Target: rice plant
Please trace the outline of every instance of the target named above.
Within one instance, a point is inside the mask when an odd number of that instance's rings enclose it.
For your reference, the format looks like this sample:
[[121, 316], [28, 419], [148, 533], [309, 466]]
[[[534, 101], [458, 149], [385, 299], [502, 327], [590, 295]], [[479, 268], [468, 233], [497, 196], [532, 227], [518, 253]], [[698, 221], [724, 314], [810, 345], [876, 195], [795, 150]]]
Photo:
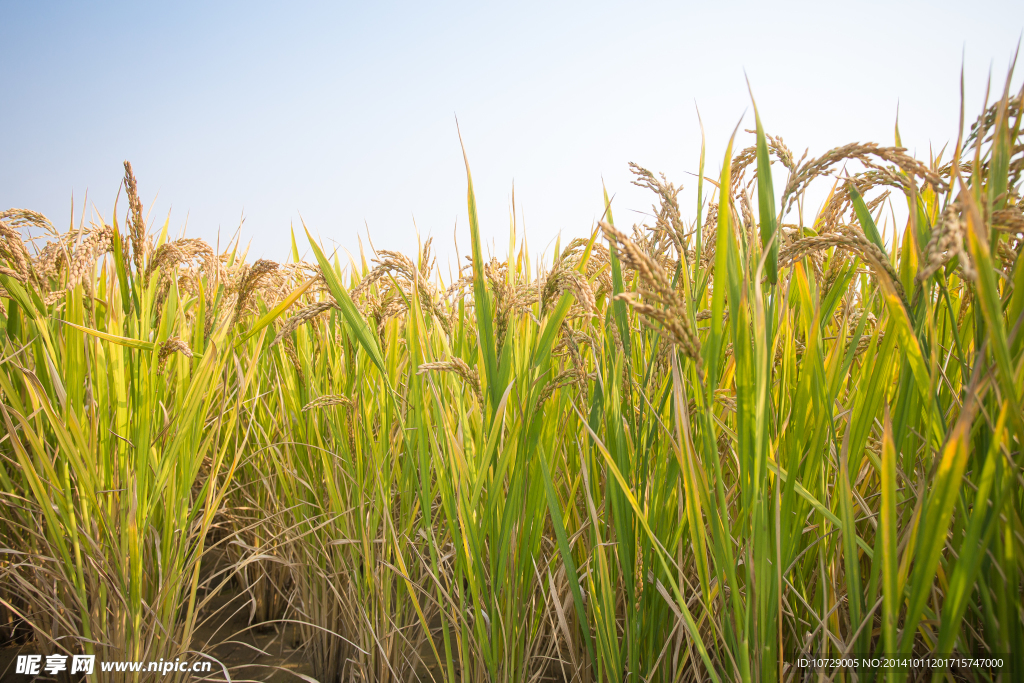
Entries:
[[[513, 221], [506, 260], [484, 254], [467, 161], [470, 259], [451, 282], [443, 280], [427, 239], [412, 258], [386, 250], [344, 265], [307, 232], [282, 262], [248, 261], [235, 244], [225, 252], [145, 226], [135, 178], [126, 163], [127, 231], [101, 222], [60, 233], [40, 214], [15, 209], [0, 214], [0, 405], [5, 429], [0, 441], [0, 605], [39, 650], [142, 660], [191, 656], [201, 603], [216, 591], [242, 591], [250, 598], [252, 624], [296, 623], [316, 681], [784, 681], [1019, 680], [1024, 678], [1024, 472], [1024, 265], [1022, 91], [1004, 89], [948, 151], [919, 161], [897, 144], [848, 144], [811, 159], [793, 154], [782, 138], [766, 133], [755, 106], [753, 131], [733, 134], [716, 178], [708, 178], [701, 152], [694, 218], [685, 220], [678, 186], [636, 164], [635, 183], [652, 191], [656, 204], [649, 224], [623, 227], [605, 194], [602, 219], [548, 257], [532, 254]], [[1003, 667], [854, 667], [811, 673], [796, 664], [801, 652], [826, 657], [997, 656]], [[216, 544], [234, 560], [225, 572], [201, 572]], [[810, 221], [807, 188], [825, 185], [829, 195]], [[26, 225], [50, 235], [42, 249], [22, 239]]]

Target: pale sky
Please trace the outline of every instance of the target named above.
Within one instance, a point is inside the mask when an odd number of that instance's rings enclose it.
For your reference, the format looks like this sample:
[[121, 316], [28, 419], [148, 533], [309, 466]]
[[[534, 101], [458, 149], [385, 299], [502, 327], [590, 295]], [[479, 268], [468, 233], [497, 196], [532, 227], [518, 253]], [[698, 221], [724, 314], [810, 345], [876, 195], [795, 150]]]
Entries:
[[170, 211], [170, 231], [208, 239], [232, 235], [244, 213], [243, 241], [251, 241], [250, 257], [288, 258], [288, 227], [302, 220], [325, 241], [355, 251], [368, 230], [375, 247], [414, 251], [417, 233], [434, 236], [443, 256], [450, 256], [456, 228], [461, 253], [469, 251], [465, 174], [456, 126], [457, 119], [472, 169], [484, 236], [502, 257], [507, 250], [511, 195], [534, 254], [547, 249], [558, 232], [566, 240], [586, 234], [601, 211], [601, 178], [615, 196], [615, 218], [620, 225], [640, 221], [652, 198], [629, 184], [628, 161], [635, 161], [684, 185], [684, 215], [692, 218], [701, 135], [695, 108], [699, 107], [707, 134], [707, 174], [718, 173], [729, 134], [743, 115], [743, 128], [754, 127], [745, 75], [749, 78], [767, 132], [781, 135], [799, 156], [855, 141], [893, 144], [897, 107], [903, 143], [919, 156], [956, 141], [961, 60], [965, 65], [968, 120], [980, 111], [989, 69], [999, 90], [1024, 27], [1019, 5], [1010, 2], [514, 3], [0, 2], [0, 206], [38, 209], [64, 229], [88, 196], [87, 220], [97, 212], [109, 223], [125, 159], [132, 160], [151, 223], [158, 227]]

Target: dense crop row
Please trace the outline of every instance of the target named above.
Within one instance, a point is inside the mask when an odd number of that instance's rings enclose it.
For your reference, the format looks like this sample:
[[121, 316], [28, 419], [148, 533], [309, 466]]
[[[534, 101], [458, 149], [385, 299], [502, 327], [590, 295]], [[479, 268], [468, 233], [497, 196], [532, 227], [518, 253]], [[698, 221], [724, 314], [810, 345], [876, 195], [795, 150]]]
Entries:
[[[94, 653], [106, 659], [169, 660], [188, 653], [203, 600], [219, 588], [248, 591], [256, 620], [295, 619], [319, 681], [581, 681], [800, 680], [794, 656], [999, 654], [1006, 659], [1001, 680], [1024, 679], [1024, 409], [1024, 299], [1021, 96], [1005, 94], [943, 155], [920, 162], [898, 147], [852, 144], [800, 160], [757, 122], [753, 146], [734, 155], [731, 141], [718, 180], [705, 179], [702, 155], [695, 220], [683, 221], [677, 187], [637, 166], [636, 182], [658, 196], [653, 224], [622, 230], [608, 205], [599, 225], [546, 260], [532, 258], [512, 227], [507, 261], [484, 257], [470, 180], [471, 266], [444, 284], [426, 242], [414, 260], [390, 251], [347, 268], [309, 239], [314, 261], [248, 262], [236, 248], [219, 255], [201, 241], [148, 234], [131, 169], [126, 164], [127, 224], [81, 226], [61, 235], [38, 213], [0, 213], [0, 603], [7, 631], [30, 629], [40, 650]], [[829, 196], [813, 220], [803, 198], [811, 183], [831, 183]], [[21, 239], [27, 224], [52, 233], [44, 249], [35, 251]], [[861, 669], [859, 680], [925, 675]], [[202, 562], [216, 550], [232, 560], [214, 573]], [[908, 207], [906, 226], [894, 226], [890, 203]]]

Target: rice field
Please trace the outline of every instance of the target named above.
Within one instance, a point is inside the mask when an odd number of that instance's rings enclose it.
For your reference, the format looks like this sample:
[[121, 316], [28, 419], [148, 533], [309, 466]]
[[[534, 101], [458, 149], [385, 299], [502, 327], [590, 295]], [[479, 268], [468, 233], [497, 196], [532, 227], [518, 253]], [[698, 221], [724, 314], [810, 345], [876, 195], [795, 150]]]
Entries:
[[[249, 261], [237, 242], [219, 254], [201, 239], [169, 239], [167, 225], [147, 225], [134, 173], [126, 162], [120, 215], [60, 232], [41, 214], [13, 208], [0, 216], [0, 640], [43, 654], [94, 654], [98, 660], [168, 661], [216, 654], [196, 635], [225, 614], [210, 608], [220, 596], [234, 596], [252, 630], [291, 629], [310, 681], [571, 682], [1024, 680], [1024, 263], [1022, 92], [1011, 93], [1008, 82], [977, 119], [965, 119], [955, 145], [920, 160], [899, 145], [846, 144], [815, 158], [799, 156], [761, 126], [738, 132], [720, 157], [700, 157], [696, 206], [681, 207], [676, 184], [635, 164], [635, 183], [650, 190], [656, 208], [645, 225], [617, 224], [607, 193], [600, 221], [545, 257], [532, 254], [512, 223], [505, 260], [483, 251], [467, 161], [470, 254], [454, 278], [437, 269], [428, 238], [410, 255], [382, 250], [347, 263], [302, 231], [279, 261]], [[947, 664], [809, 670], [796, 664], [799, 656], [933, 658]], [[284, 675], [268, 654], [263, 671], [214, 665], [210, 681]], [[191, 674], [97, 673], [84, 681], [188, 680]], [[1002, 668], [947, 665], [953, 656], [1000, 657]], [[811, 186], [828, 192], [818, 210], [804, 201]]]

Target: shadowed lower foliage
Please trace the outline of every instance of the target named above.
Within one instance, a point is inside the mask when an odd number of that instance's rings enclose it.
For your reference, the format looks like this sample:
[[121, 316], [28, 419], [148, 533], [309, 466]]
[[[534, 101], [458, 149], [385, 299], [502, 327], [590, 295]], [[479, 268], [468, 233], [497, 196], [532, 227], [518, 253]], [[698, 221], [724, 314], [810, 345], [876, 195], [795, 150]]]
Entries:
[[[253, 625], [294, 621], [318, 681], [805, 681], [795, 655], [1000, 655], [1004, 667], [828, 671], [833, 680], [1021, 680], [1024, 676], [1024, 453], [1024, 298], [1021, 103], [1008, 87], [945, 154], [918, 161], [898, 146], [855, 144], [799, 159], [755, 117], [751, 146], [735, 154], [730, 140], [717, 181], [705, 177], [702, 152], [695, 219], [685, 222], [676, 185], [636, 165], [637, 183], [657, 196], [651, 223], [624, 230], [608, 205], [591, 233], [537, 260], [511, 228], [507, 261], [484, 256], [469, 179], [470, 262], [452, 282], [443, 282], [426, 241], [414, 259], [389, 251], [346, 267], [310, 238], [311, 262], [301, 261], [296, 242], [287, 262], [248, 261], [237, 246], [220, 255], [199, 239], [169, 240], [166, 226], [150, 235], [127, 163], [128, 229], [97, 223], [60, 234], [39, 214], [18, 209], [0, 213], [0, 606], [0, 635], [30, 634], [39, 652], [92, 653], [103, 659], [172, 659], [191, 655], [203, 603], [219, 591], [245, 591]], [[814, 218], [804, 202], [808, 186], [825, 183], [832, 189]], [[41, 249], [23, 240], [26, 226], [47, 236]], [[215, 552], [231, 561], [215, 572], [206, 561]]]

